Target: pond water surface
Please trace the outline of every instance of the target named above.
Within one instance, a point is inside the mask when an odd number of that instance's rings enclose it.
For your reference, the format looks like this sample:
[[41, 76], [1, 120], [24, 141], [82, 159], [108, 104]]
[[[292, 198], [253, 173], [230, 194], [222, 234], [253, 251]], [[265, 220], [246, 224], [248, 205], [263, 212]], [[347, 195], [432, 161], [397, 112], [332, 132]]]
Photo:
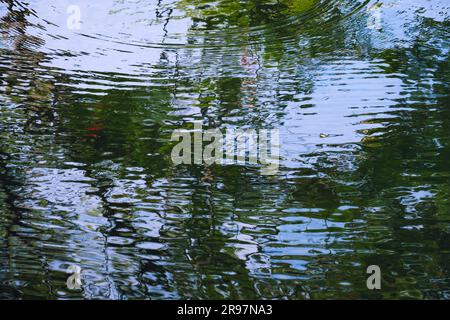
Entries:
[[[180, 0], [87, 1], [47, 0], [0, 1], [0, 298], [86, 299], [249, 299], [398, 298], [450, 299], [450, 21], [450, 3], [446, 0], [327, 0], [234, 1]], [[195, 122], [206, 128], [280, 129], [280, 170], [272, 176], [263, 176], [255, 165], [174, 165], [171, 159], [173, 129], [191, 130]], [[377, 264], [382, 270], [382, 290], [368, 291], [366, 268]], [[82, 286], [78, 291], [66, 287], [69, 266], [80, 266]], [[71, 18], [79, 11], [81, 24]]]

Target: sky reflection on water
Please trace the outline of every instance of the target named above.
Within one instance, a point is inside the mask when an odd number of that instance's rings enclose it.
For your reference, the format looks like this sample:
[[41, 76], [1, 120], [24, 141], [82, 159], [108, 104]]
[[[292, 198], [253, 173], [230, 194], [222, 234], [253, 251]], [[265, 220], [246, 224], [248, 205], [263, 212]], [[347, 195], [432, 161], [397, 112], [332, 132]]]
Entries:
[[[450, 169], [449, 50], [449, 5], [447, 1], [404, 0], [360, 1], [280, 1], [276, 6], [269, 1], [101, 1], [78, 1], [82, 15], [81, 30], [70, 30], [66, 26], [68, 1], [0, 1], [0, 297], [129, 299], [196, 298], [220, 299], [231, 298], [314, 299], [327, 298], [449, 298]], [[279, 128], [281, 132], [281, 171], [273, 177], [261, 177], [258, 167], [234, 165], [222, 166], [173, 166], [170, 158], [172, 130], [192, 127], [192, 122], [201, 122], [205, 128]], [[366, 267], [379, 264], [383, 273], [383, 291], [369, 291], [366, 287]], [[71, 264], [82, 267], [82, 291], [73, 291], [66, 288], [67, 269]], [[370, 25], [374, 10], [380, 11], [381, 26]]]

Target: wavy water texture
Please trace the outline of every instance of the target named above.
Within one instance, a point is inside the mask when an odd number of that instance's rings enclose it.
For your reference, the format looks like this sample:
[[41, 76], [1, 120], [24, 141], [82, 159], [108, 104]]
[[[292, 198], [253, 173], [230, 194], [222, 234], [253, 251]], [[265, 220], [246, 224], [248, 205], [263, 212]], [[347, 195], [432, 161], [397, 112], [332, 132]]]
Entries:
[[[222, 299], [232, 298], [307, 299], [334, 298], [450, 298], [450, 204], [448, 198], [450, 192], [449, 23], [449, 1], [403, 0], [358, 1], [353, 0], [221, 1], [191, 0], [77, 1], [81, 15], [80, 29], [69, 28], [71, 1], [0, 1], [0, 298], [161, 299], [165, 298]], [[172, 130], [182, 128], [192, 130], [193, 121], [206, 128], [278, 128], [281, 133], [281, 166], [276, 176], [261, 176], [257, 165], [174, 166], [170, 158]], [[383, 291], [366, 290], [366, 267], [379, 264], [383, 273]], [[70, 290], [66, 285], [68, 266], [81, 266], [82, 290]]]

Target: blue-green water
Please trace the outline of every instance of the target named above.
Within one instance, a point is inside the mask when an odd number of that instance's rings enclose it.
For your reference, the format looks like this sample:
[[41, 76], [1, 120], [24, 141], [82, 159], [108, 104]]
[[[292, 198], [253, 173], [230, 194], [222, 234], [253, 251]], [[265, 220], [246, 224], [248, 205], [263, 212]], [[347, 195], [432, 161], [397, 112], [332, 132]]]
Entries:
[[[391, 0], [201, 1], [177, 0], [143, 1], [0, 1], [0, 298], [175, 299], [321, 299], [325, 298], [450, 299], [450, 170], [449, 27], [450, 3], [445, 0]], [[280, 170], [273, 176], [262, 176], [257, 165], [174, 165], [171, 159], [173, 129], [191, 129], [194, 122], [206, 128], [280, 129]], [[382, 290], [368, 290], [366, 268], [371, 265], [381, 266]], [[80, 266], [82, 287], [74, 290], [67, 288], [68, 266]], [[74, 3], [82, 16], [80, 25], [73, 24]]]

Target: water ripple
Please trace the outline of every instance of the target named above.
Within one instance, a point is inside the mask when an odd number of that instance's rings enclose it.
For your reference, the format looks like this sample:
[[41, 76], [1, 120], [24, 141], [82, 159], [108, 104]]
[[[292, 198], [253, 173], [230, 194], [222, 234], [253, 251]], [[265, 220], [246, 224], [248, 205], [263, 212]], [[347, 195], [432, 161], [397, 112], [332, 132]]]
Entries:
[[[376, 298], [448, 298], [449, 189], [448, 36], [448, 3], [444, 1], [407, 0], [353, 1], [186, 1], [79, 1], [82, 15], [81, 30], [67, 29], [69, 1], [5, 1], [0, 2], [0, 297], [118, 299], [143, 298], [161, 299], [186, 298], [211, 299], [238, 298], [263, 299]], [[202, 123], [205, 128], [279, 128], [282, 142], [280, 171], [272, 177], [261, 177], [258, 167], [241, 165], [211, 166], [174, 166], [170, 159], [172, 131], [181, 128], [192, 130], [192, 122]], [[380, 264], [383, 271], [383, 292], [367, 291], [365, 269], [372, 264]], [[66, 286], [69, 265], [82, 266], [83, 290], [69, 290]]]

